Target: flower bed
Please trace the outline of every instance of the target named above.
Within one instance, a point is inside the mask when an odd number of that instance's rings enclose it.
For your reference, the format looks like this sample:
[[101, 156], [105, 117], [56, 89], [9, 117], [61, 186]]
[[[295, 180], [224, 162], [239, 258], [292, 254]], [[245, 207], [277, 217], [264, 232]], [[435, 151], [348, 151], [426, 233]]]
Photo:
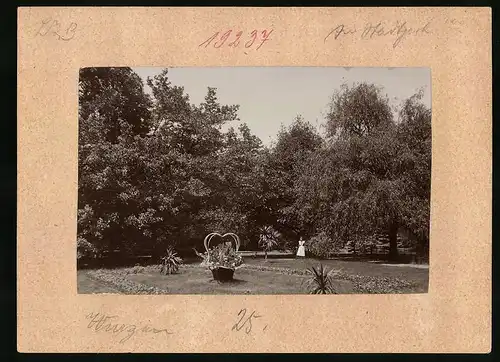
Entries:
[[132, 281], [126, 277], [127, 270], [104, 270], [100, 269], [98, 270], [87, 271], [89, 278], [101, 281], [112, 286], [117, 289], [121, 292], [125, 294], [165, 294], [169, 291], [154, 287]]
[[[407, 281], [395, 278], [365, 276], [348, 274], [341, 271], [337, 275], [335, 279], [344, 280], [352, 282], [357, 293], [374, 294], [402, 293], [406, 293], [410, 290], [412, 290], [415, 284]], [[305, 276], [309, 275], [307, 270], [294, 269], [288, 268], [244, 264], [242, 268], [265, 271], [272, 271], [289, 275], [301, 275]]]
[[[105, 270], [101, 269], [86, 272], [89, 277], [105, 283], [125, 294], [165, 294], [169, 291], [154, 287], [149, 286], [132, 281], [126, 276], [132, 274], [155, 273], [159, 273], [159, 266], [137, 266], [132, 268], [123, 269]], [[409, 293], [414, 290], [415, 283], [395, 278], [366, 276], [350, 274], [341, 271], [336, 275], [334, 280], [342, 280], [351, 282], [356, 293], [373, 294], [394, 294]], [[242, 264], [240, 268], [251, 270], [273, 272], [288, 275], [309, 276], [307, 269], [298, 269], [246, 264]], [[207, 266], [199, 264], [185, 264], [180, 268], [202, 268]]]

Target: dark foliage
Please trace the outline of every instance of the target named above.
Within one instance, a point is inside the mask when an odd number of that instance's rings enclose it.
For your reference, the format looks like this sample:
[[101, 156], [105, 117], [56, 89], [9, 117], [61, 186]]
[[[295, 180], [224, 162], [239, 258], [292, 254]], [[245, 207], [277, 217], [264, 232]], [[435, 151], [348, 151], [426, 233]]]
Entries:
[[[215, 88], [208, 88], [204, 103], [192, 105], [182, 86], [172, 85], [165, 70], [147, 82], [152, 91], [150, 95], [145, 92], [142, 79], [129, 68], [85, 68], [80, 71], [79, 117], [78, 257], [87, 259], [118, 255], [151, 256], [151, 260], [159, 260], [167, 247], [174, 247], [181, 254], [201, 246], [204, 236], [211, 232], [237, 232], [246, 250], [294, 249], [300, 236], [309, 240], [307, 246], [313, 256], [326, 257], [348, 246], [358, 252], [366, 252], [378, 244], [373, 235], [380, 233], [386, 235], [390, 254], [396, 259], [399, 236], [403, 229], [411, 246], [428, 256], [431, 154], [431, 112], [421, 104], [419, 93], [402, 103], [398, 120], [394, 119], [381, 89], [369, 84], [342, 87], [333, 96], [327, 122], [327, 137], [322, 137], [311, 124], [298, 116], [288, 128], [281, 128], [274, 146], [264, 147], [245, 123], [224, 133], [221, 127], [238, 119], [238, 105], [219, 105]], [[273, 230], [271, 236], [265, 230]]]

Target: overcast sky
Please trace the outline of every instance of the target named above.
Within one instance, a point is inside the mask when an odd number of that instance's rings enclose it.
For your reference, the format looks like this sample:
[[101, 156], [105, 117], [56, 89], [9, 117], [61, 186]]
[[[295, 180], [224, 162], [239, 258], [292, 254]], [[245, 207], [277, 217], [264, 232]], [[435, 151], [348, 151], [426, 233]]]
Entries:
[[[429, 108], [431, 104], [431, 77], [429, 68], [354, 68], [332, 67], [188, 67], [184, 68], [169, 68], [169, 78], [173, 85], [184, 86], [185, 92], [189, 94], [191, 103], [199, 104], [203, 101], [209, 86], [217, 88], [218, 98], [221, 104], [240, 104], [239, 116], [242, 122], [247, 123], [254, 134], [258, 136], [265, 144], [269, 144], [275, 137], [281, 124], [289, 125], [298, 114], [318, 128], [325, 120], [325, 116], [331, 95], [343, 83], [368, 82], [383, 86], [389, 98], [394, 105], [411, 96], [420, 88], [424, 89], [424, 102]], [[144, 80], [159, 73], [163, 68], [142, 68], [133, 68]], [[238, 123], [232, 125], [237, 128]]]

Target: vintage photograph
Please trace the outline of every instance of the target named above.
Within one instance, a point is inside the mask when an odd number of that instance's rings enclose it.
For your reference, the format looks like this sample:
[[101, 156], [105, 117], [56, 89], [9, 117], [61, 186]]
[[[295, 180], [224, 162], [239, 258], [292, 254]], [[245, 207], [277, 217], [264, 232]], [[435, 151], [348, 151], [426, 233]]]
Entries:
[[427, 293], [429, 276], [429, 245], [432, 143], [431, 120], [431, 71], [427, 68], [293, 67], [93, 67], [79, 69], [78, 206], [76, 245], [78, 293], [147, 294], [362, 294]]

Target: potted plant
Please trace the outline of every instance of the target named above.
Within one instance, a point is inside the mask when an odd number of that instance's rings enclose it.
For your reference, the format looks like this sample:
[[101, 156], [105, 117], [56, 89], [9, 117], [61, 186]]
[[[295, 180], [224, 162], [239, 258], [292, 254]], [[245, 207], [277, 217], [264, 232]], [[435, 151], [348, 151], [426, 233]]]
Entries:
[[[240, 245], [239, 239], [236, 234], [228, 233], [223, 235], [216, 233], [211, 233], [205, 238], [204, 243], [206, 251], [205, 253], [200, 253], [195, 250], [196, 254], [203, 259], [202, 266], [206, 266], [212, 273], [214, 279], [221, 282], [230, 281], [233, 279], [235, 269], [243, 264], [243, 258], [237, 253]], [[209, 243], [214, 236], [219, 236], [223, 238], [231, 236], [235, 242], [237, 248], [234, 248], [230, 242], [226, 243], [221, 243], [212, 248], [209, 247]]]

